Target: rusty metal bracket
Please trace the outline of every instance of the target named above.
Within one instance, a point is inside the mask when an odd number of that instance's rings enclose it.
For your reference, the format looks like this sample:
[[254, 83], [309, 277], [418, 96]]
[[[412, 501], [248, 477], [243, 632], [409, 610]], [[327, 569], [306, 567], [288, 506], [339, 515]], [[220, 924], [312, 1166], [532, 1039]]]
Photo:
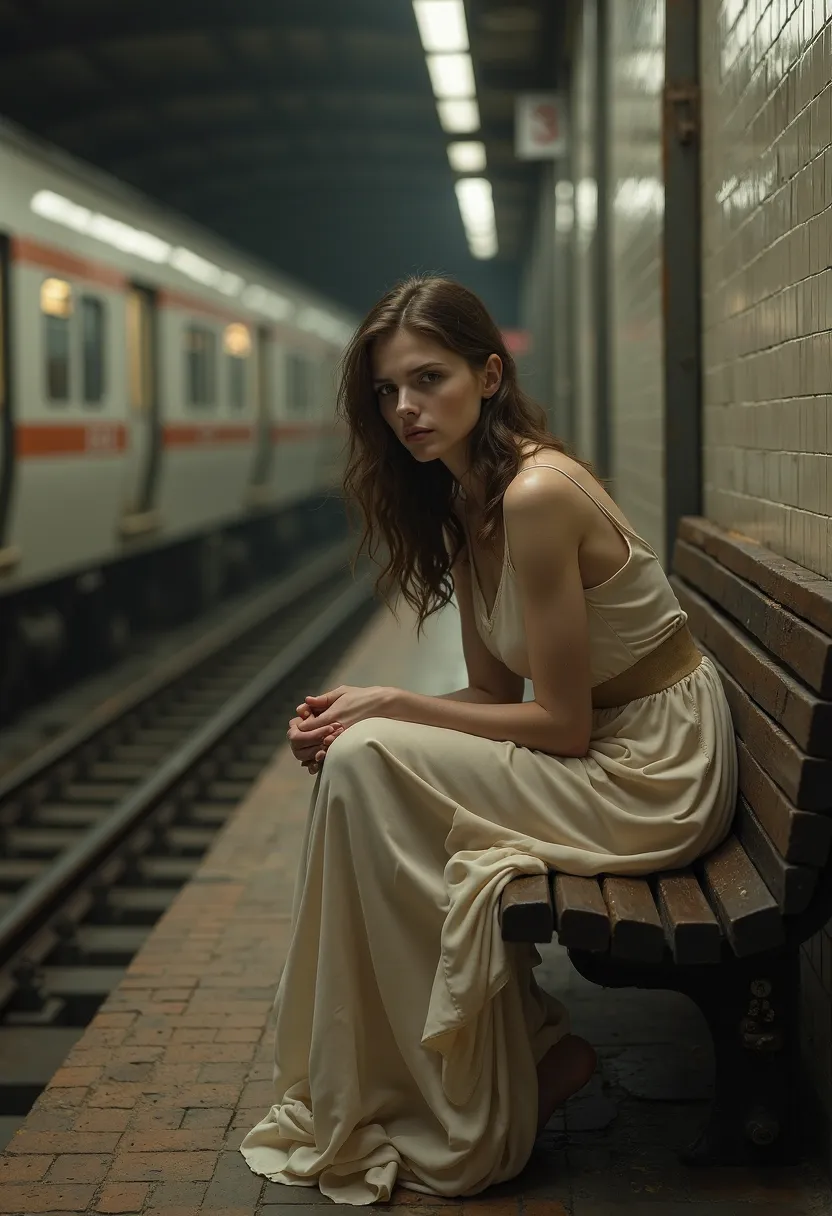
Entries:
[[685, 146], [690, 145], [698, 136], [700, 129], [700, 88], [695, 84], [675, 85], [666, 85], [664, 91], [666, 109], [672, 114], [672, 120], [679, 143]]

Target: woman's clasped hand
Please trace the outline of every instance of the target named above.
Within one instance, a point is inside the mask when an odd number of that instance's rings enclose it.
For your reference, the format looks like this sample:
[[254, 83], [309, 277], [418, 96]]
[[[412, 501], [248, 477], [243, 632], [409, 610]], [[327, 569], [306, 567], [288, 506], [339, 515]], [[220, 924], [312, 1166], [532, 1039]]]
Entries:
[[349, 726], [367, 718], [380, 716], [391, 717], [395, 690], [379, 686], [362, 687], [340, 686], [324, 694], [307, 696], [297, 708], [297, 717], [290, 720], [287, 738], [294, 755], [311, 775], [318, 774], [329, 747]]

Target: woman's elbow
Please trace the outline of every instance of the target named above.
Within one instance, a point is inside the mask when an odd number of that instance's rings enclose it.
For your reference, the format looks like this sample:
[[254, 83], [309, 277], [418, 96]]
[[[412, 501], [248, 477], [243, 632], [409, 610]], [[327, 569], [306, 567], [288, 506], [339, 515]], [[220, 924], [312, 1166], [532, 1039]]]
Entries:
[[586, 756], [589, 750], [591, 737], [589, 731], [577, 731], [572, 728], [559, 733], [555, 746], [550, 749], [552, 753], [565, 758], [582, 758]]
[[587, 731], [575, 737], [568, 746], [568, 750], [564, 751], [564, 755], [573, 758], [583, 758], [588, 754], [591, 740], [591, 733]]
[[555, 755], [568, 758], [582, 758], [586, 756], [589, 750], [591, 739], [591, 720], [584, 722], [574, 718], [568, 719], [563, 719], [553, 724], [554, 729], [550, 732], [549, 745], [546, 750]]

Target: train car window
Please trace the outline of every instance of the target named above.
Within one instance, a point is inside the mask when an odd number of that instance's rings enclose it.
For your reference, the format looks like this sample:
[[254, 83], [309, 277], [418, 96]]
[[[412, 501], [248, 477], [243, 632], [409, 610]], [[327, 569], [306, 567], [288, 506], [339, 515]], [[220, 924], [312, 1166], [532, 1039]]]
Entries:
[[217, 341], [215, 332], [199, 326], [189, 326], [185, 332], [187, 396], [188, 404], [197, 407], [213, 407], [216, 403], [216, 383]]
[[288, 413], [298, 416], [305, 416], [309, 411], [312, 403], [311, 382], [312, 367], [307, 357], [291, 352], [286, 355], [286, 400]]
[[68, 402], [70, 395], [70, 327], [73, 308], [72, 287], [67, 281], [49, 277], [41, 284], [40, 304], [44, 322], [44, 338], [46, 395], [52, 402]]
[[83, 399], [86, 404], [99, 404], [103, 401], [105, 386], [105, 356], [106, 326], [105, 307], [102, 300], [85, 295], [81, 300], [82, 346], [83, 369]]
[[250, 332], [245, 325], [235, 323], [228, 326], [224, 333], [224, 349], [227, 357], [228, 369], [229, 402], [232, 409], [239, 411], [245, 409], [247, 403], [248, 371], [248, 362], [252, 347]]

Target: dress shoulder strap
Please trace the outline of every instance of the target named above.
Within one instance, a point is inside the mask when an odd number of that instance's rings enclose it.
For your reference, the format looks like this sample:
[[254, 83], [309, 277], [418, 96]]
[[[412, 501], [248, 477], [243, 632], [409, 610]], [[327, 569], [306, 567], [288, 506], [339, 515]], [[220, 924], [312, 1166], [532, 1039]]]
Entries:
[[631, 528], [616, 517], [603, 502], [592, 493], [573, 476], [558, 466], [550, 463], [538, 462], [521, 471], [521, 473], [529, 471], [533, 468], [550, 468], [564, 476], [571, 482], [587, 497], [596, 505], [618, 531], [626, 537], [637, 541], [644, 546], [658, 561], [658, 557], [650, 545], [638, 534]]

